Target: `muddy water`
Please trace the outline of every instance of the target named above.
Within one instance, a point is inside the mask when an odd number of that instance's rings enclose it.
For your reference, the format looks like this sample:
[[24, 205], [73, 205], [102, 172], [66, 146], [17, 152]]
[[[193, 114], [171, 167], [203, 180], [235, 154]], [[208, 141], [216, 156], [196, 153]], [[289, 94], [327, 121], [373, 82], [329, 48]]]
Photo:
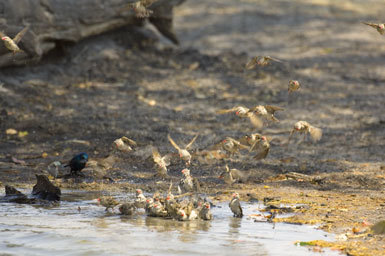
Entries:
[[[98, 197], [98, 193], [71, 192], [66, 194], [59, 206], [49, 207], [0, 203], [0, 255], [204, 255], [318, 255], [318, 253], [312, 252], [305, 248], [295, 246], [294, 241], [298, 240], [305, 241], [317, 239], [332, 239], [331, 235], [307, 226], [301, 226], [277, 223], [273, 229], [273, 224], [256, 222], [252, 218], [244, 217], [243, 219], [233, 218], [226, 203], [220, 203], [212, 209], [215, 219], [211, 221], [201, 221], [183, 222], [147, 217], [140, 211], [137, 216], [127, 217], [112, 213], [106, 213], [102, 207], [98, 207], [94, 199]], [[243, 203], [246, 216], [258, 213], [258, 205]], [[339, 255], [335, 252], [328, 251], [326, 255]]]

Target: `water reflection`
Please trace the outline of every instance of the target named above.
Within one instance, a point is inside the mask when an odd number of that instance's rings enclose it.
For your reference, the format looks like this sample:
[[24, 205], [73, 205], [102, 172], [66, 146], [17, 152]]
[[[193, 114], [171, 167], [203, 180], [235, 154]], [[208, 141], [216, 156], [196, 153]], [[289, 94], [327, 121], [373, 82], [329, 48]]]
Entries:
[[[0, 253], [11, 255], [131, 255], [259, 255], [314, 255], [305, 248], [299, 248], [294, 246], [293, 242], [297, 240], [306, 240], [325, 239], [323, 232], [306, 226], [298, 226], [279, 224], [273, 231], [271, 223], [254, 223], [252, 219], [246, 218], [234, 218], [226, 203], [220, 203], [212, 209], [214, 220], [210, 221], [187, 221], [183, 222], [151, 217], [146, 217], [143, 211], [139, 211], [135, 216], [124, 216], [105, 212], [103, 207], [97, 206], [94, 200], [101, 193], [90, 195], [86, 193], [75, 194], [65, 197], [70, 201], [63, 201], [59, 206], [51, 207], [36, 207], [28, 205], [0, 204]], [[255, 213], [255, 205], [243, 204], [245, 216], [251, 213]], [[338, 255], [333, 251], [327, 255]], [[77, 207], [81, 207], [80, 213]]]

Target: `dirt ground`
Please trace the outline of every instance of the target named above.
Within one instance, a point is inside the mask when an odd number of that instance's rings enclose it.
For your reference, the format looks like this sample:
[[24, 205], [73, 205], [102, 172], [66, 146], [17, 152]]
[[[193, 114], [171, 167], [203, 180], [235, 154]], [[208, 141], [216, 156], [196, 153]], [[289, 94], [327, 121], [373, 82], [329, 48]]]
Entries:
[[[385, 37], [360, 21], [380, 22], [385, 5], [381, 0], [362, 1], [292, 0], [214, 0], [210, 1], [194, 0], [181, 5], [175, 12], [175, 27], [181, 41], [181, 47], [174, 47], [162, 37], [158, 43], [156, 31], [148, 25], [145, 29], [126, 28], [85, 40], [75, 45], [62, 44], [38, 65], [0, 70], [0, 179], [2, 186], [9, 184], [29, 186], [35, 182], [34, 174], [43, 172], [49, 163], [57, 160], [66, 162], [77, 152], [87, 152], [94, 163], [84, 171], [88, 178], [83, 182], [71, 183], [59, 181], [63, 187], [97, 189], [101, 177], [106, 175], [119, 182], [118, 189], [130, 189], [138, 184], [148, 191], [168, 187], [168, 182], [152, 177], [155, 172], [148, 145], [155, 145], [162, 154], [175, 151], [167, 140], [167, 133], [181, 144], [189, 141], [195, 134], [200, 134], [193, 148], [195, 152], [204, 150], [228, 136], [236, 138], [257, 131], [251, 124], [232, 115], [216, 115], [217, 110], [238, 105], [253, 106], [260, 104], [277, 105], [286, 109], [276, 115], [281, 121], [263, 128], [262, 133], [273, 138], [269, 155], [265, 160], [255, 161], [248, 153], [211, 164], [205, 164], [194, 159], [190, 168], [193, 175], [200, 179], [204, 191], [220, 199], [227, 199], [229, 191], [238, 190], [246, 201], [249, 191], [256, 192], [259, 199], [275, 196], [283, 203], [304, 203], [310, 206], [288, 221], [293, 222], [317, 224], [323, 229], [346, 237], [332, 244], [317, 244], [338, 248], [351, 255], [382, 255], [385, 250], [384, 235], [367, 236], [354, 231], [366, 229], [365, 225], [385, 219], [385, 112]], [[319, 143], [296, 143], [300, 138], [296, 136], [288, 146], [287, 140], [294, 123], [300, 120], [305, 120], [324, 131]], [[217, 178], [226, 164], [251, 174], [249, 181], [230, 188]], [[275, 63], [270, 66], [247, 71], [242, 67], [254, 55], [269, 55], [284, 60], [283, 64]], [[111, 142], [124, 135], [138, 142], [138, 148], [130, 153], [115, 152]], [[177, 182], [181, 176], [180, 171], [185, 165], [175, 160], [169, 168], [170, 178]], [[287, 86], [290, 79], [300, 80], [303, 88], [288, 97]], [[290, 172], [305, 174], [321, 181], [287, 178]], [[11, 156], [26, 162], [21, 164], [11, 160]], [[15, 129], [17, 134], [7, 134], [7, 129]]]

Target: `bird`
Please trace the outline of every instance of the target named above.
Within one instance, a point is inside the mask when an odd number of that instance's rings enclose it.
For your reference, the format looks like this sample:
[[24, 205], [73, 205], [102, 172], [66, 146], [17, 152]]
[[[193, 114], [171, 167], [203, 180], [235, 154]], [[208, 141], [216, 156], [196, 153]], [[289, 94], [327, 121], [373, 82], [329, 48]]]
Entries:
[[271, 61], [273, 61], [277, 62], [282, 63], [282, 61], [275, 58], [273, 58], [269, 56], [255, 56], [257, 57], [253, 57], [245, 66], [246, 69], [248, 70], [252, 69], [258, 65], [259, 66], [263, 67], [269, 65]]
[[214, 148], [218, 149], [222, 149], [227, 152], [228, 155], [232, 156], [236, 154], [239, 154], [239, 150], [242, 149], [248, 149], [248, 146], [246, 146], [242, 144], [238, 141], [230, 137], [226, 137], [224, 140], [214, 146]]
[[24, 28], [12, 39], [8, 36], [6, 35], [2, 32], [0, 32], [0, 36], [4, 43], [5, 47], [9, 50], [13, 52], [13, 54], [23, 51], [19, 48], [18, 44], [25, 34], [29, 28], [29, 26], [27, 26]]
[[99, 204], [107, 208], [104, 210], [108, 211], [108, 209], [112, 209], [120, 203], [116, 201], [113, 197], [109, 196], [103, 196], [97, 199], [97, 200]]
[[241, 205], [239, 199], [239, 194], [235, 192], [235, 193], [232, 194], [232, 198], [229, 204], [229, 206], [232, 212], [234, 217], [239, 217], [239, 218], [243, 217], [243, 213]]
[[244, 182], [246, 181], [248, 177], [238, 169], [229, 169], [228, 165], [226, 165], [225, 168], [226, 168], [224, 172], [223, 171], [219, 177], [220, 178], [224, 180], [224, 181], [227, 185], [231, 185], [234, 183], [239, 181]]
[[135, 13], [137, 18], [145, 18], [150, 16], [153, 12], [152, 10], [146, 9], [150, 6], [155, 2], [158, 0], [141, 0], [136, 2], [128, 4], [124, 9], [132, 9]]
[[280, 107], [269, 105], [258, 105], [251, 109], [257, 116], [260, 116], [264, 118], [265, 120], [270, 121], [279, 122], [279, 121], [274, 115], [276, 111], [283, 111], [284, 109]]
[[67, 165], [64, 165], [64, 167], [70, 167], [70, 175], [73, 176], [78, 176], [80, 171], [85, 168], [86, 165], [88, 160], [88, 154], [83, 152], [74, 156]]
[[115, 140], [114, 143], [117, 149], [124, 152], [129, 152], [133, 150], [134, 149], [132, 148], [137, 146], [137, 144], [134, 140], [130, 139], [125, 136], [124, 136], [120, 138]]
[[181, 171], [184, 176], [183, 180], [182, 178], [178, 186], [178, 190], [179, 194], [182, 194], [188, 192], [199, 192], [200, 190], [200, 186], [199, 182], [197, 178], [193, 178], [190, 174], [190, 170], [188, 169], [184, 169]]
[[255, 127], [260, 128], [263, 126], [263, 123], [260, 118], [259, 118], [255, 115], [254, 111], [246, 107], [242, 106], [236, 106], [230, 109], [222, 109], [217, 111], [216, 113], [219, 114], [225, 114], [233, 112], [235, 112], [235, 114], [241, 118], [249, 118], [250, 121]]
[[168, 133], [168, 139], [174, 148], [178, 150], [178, 153], [180, 157], [184, 162], [185, 160], [186, 165], [190, 165], [192, 156], [191, 155], [188, 151], [188, 150], [192, 145], [195, 141], [198, 136], [197, 134], [184, 148], [180, 148], [174, 141], [170, 136]]
[[141, 189], [136, 189], [136, 197], [134, 203], [136, 208], [144, 208], [146, 204], [146, 200], [147, 200], [145, 196], [144, 197], [143, 193]]
[[298, 90], [301, 86], [301, 84], [296, 80], [290, 80], [288, 86], [288, 92], [291, 93]]
[[166, 155], [162, 157], [157, 149], [158, 148], [153, 147], [152, 149], [152, 153], [153, 159], [156, 165], [157, 175], [158, 175], [163, 178], [167, 176], [167, 166], [171, 165], [170, 164], [170, 160], [171, 156], [170, 154], [166, 154]]
[[270, 144], [268, 140], [265, 136], [263, 136], [258, 140], [256, 140], [252, 146], [250, 148], [249, 152], [252, 152], [253, 150], [257, 151], [257, 153], [254, 157], [254, 159], [258, 160], [266, 158], [269, 152], [270, 148]]
[[121, 213], [123, 215], [133, 215], [134, 211], [135, 213], [136, 208], [134, 204], [135, 203], [125, 203], [123, 204], [119, 207], [120, 214]]
[[288, 141], [289, 143], [292, 136], [295, 132], [303, 133], [304, 135], [304, 140], [306, 139], [306, 135], [309, 133], [314, 143], [320, 140], [322, 136], [322, 130], [311, 125], [308, 122], [304, 121], [299, 121], [294, 124], [294, 127], [290, 134]]
[[62, 165], [59, 161], [56, 161], [52, 162], [52, 163], [48, 165], [47, 170], [50, 175], [55, 179], [56, 179], [59, 174], [59, 169]]
[[373, 23], [361, 22], [364, 24], [372, 27], [376, 29], [378, 32], [379, 33], [382, 35], [384, 35], [385, 33], [385, 24], [378, 23], [380, 24]]
[[210, 210], [210, 204], [209, 202], [205, 202], [202, 206], [202, 207], [199, 212], [199, 218], [203, 220], [212, 220], [213, 218], [213, 216]]
[[148, 214], [150, 214], [151, 211], [154, 203], [153, 198], [148, 198], [146, 199], [145, 212]]
[[188, 220], [188, 216], [187, 215], [183, 209], [178, 209], [177, 214], [177, 220], [182, 221]]

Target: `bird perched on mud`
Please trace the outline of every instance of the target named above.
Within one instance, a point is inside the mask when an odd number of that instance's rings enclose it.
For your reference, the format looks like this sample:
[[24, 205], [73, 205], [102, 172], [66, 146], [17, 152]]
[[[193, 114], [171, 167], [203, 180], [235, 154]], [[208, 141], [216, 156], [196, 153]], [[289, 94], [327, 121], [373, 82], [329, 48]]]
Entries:
[[228, 113], [235, 112], [235, 114], [241, 118], [249, 118], [250, 121], [255, 127], [260, 128], [263, 126], [263, 123], [261, 119], [256, 116], [253, 110], [246, 107], [241, 106], [237, 106], [230, 109], [222, 109], [217, 111], [217, 114], [226, 114]]
[[379, 33], [382, 35], [384, 35], [385, 33], [385, 24], [378, 23], [380, 24], [373, 23], [361, 22], [364, 24], [372, 27], [376, 29], [378, 32]]
[[170, 136], [171, 135], [168, 135], [168, 139], [174, 148], [178, 150], [178, 153], [180, 157], [184, 162], [185, 160], [186, 165], [190, 165], [192, 156], [191, 155], [188, 151], [188, 150], [192, 145], [195, 141], [198, 136], [197, 134], [184, 148], [180, 148], [174, 141]]
[[245, 65], [245, 68], [248, 70], [252, 69], [257, 66], [259, 66], [263, 67], [269, 65], [271, 61], [282, 63], [283, 62], [275, 58], [273, 58], [269, 56], [257, 56], [253, 58]]
[[202, 207], [199, 212], [199, 218], [203, 220], [212, 220], [213, 218], [213, 216], [210, 210], [211, 207], [209, 202], [205, 202], [202, 206]]
[[113, 197], [109, 196], [103, 196], [97, 199], [97, 200], [99, 204], [107, 208], [104, 210], [108, 211], [108, 209], [112, 209], [120, 203], [116, 201]]
[[166, 154], [166, 155], [162, 157], [157, 149], [158, 148], [153, 147], [152, 149], [152, 153], [153, 159], [156, 165], [157, 175], [164, 178], [167, 177], [167, 166], [171, 165], [170, 164], [170, 160], [171, 156], [170, 154]]
[[288, 92], [291, 93], [298, 90], [301, 86], [299, 82], [296, 80], [290, 80], [288, 86]]
[[182, 178], [178, 186], [178, 190], [179, 194], [182, 194], [188, 192], [199, 192], [200, 190], [200, 186], [199, 182], [197, 178], [193, 178], [190, 174], [190, 170], [188, 169], [184, 169], [181, 171], [184, 176], [183, 180]]
[[276, 111], [283, 111], [284, 109], [280, 107], [268, 105], [258, 105], [251, 109], [257, 116], [263, 117], [265, 120], [270, 121], [279, 122], [279, 121], [274, 115]]
[[232, 196], [232, 198], [229, 204], [229, 206], [232, 212], [234, 217], [239, 217], [239, 218], [243, 217], [243, 213], [239, 198], [239, 194], [237, 193], [233, 193]]
[[238, 141], [230, 137], [228, 137], [222, 141], [214, 146], [214, 148], [221, 149], [222, 149], [227, 152], [228, 155], [232, 156], [236, 154], [239, 154], [239, 150], [242, 149], [248, 149], [248, 147], [242, 144]]
[[133, 215], [134, 211], [135, 213], [136, 208], [134, 204], [132, 203], [125, 203], [123, 204], [119, 207], [120, 214], [121, 213], [123, 215]]
[[29, 26], [28, 26], [23, 29], [12, 39], [4, 34], [5, 33], [0, 32], [0, 36], [4, 43], [5, 47], [9, 50], [13, 52], [13, 54], [23, 51], [19, 48], [18, 44], [29, 28]]
[[152, 10], [146, 9], [150, 6], [155, 2], [158, 0], [141, 0], [136, 2], [128, 4], [124, 9], [132, 9], [135, 13], [137, 18], [145, 18], [150, 16], [153, 12]]
[[258, 140], [256, 140], [252, 146], [251, 146], [249, 151], [252, 152], [253, 150], [257, 151], [257, 153], [254, 157], [254, 159], [258, 160], [266, 158], [269, 152], [270, 148], [270, 144], [268, 140], [265, 136], [263, 136]]
[[134, 140], [130, 139], [125, 136], [124, 136], [120, 138], [115, 140], [114, 143], [117, 149], [124, 152], [129, 152], [133, 150], [134, 149], [132, 148], [137, 146], [137, 144]]
[[231, 185], [234, 183], [239, 181], [244, 182], [247, 180], [247, 175], [246, 175], [239, 170], [237, 169], [229, 169], [228, 165], [227, 164], [225, 167], [226, 168], [224, 172], [223, 171], [219, 177], [220, 178], [224, 180], [224, 181], [227, 185]]
[[314, 143], [320, 140], [322, 136], [322, 130], [311, 125], [308, 122], [304, 121], [299, 121], [294, 124], [294, 127], [290, 134], [288, 142], [290, 142], [290, 140], [292, 136], [295, 132], [302, 133], [304, 134], [304, 139], [305, 141], [307, 133], [308, 135], [309, 133]]
[[77, 155], [76, 155], [70, 160], [69, 164], [63, 166], [66, 167], [70, 166], [70, 175], [73, 176], [79, 176], [80, 174], [79, 172], [83, 169], [84, 169], [87, 163], [88, 159], [88, 154], [86, 153], [81, 153]]

